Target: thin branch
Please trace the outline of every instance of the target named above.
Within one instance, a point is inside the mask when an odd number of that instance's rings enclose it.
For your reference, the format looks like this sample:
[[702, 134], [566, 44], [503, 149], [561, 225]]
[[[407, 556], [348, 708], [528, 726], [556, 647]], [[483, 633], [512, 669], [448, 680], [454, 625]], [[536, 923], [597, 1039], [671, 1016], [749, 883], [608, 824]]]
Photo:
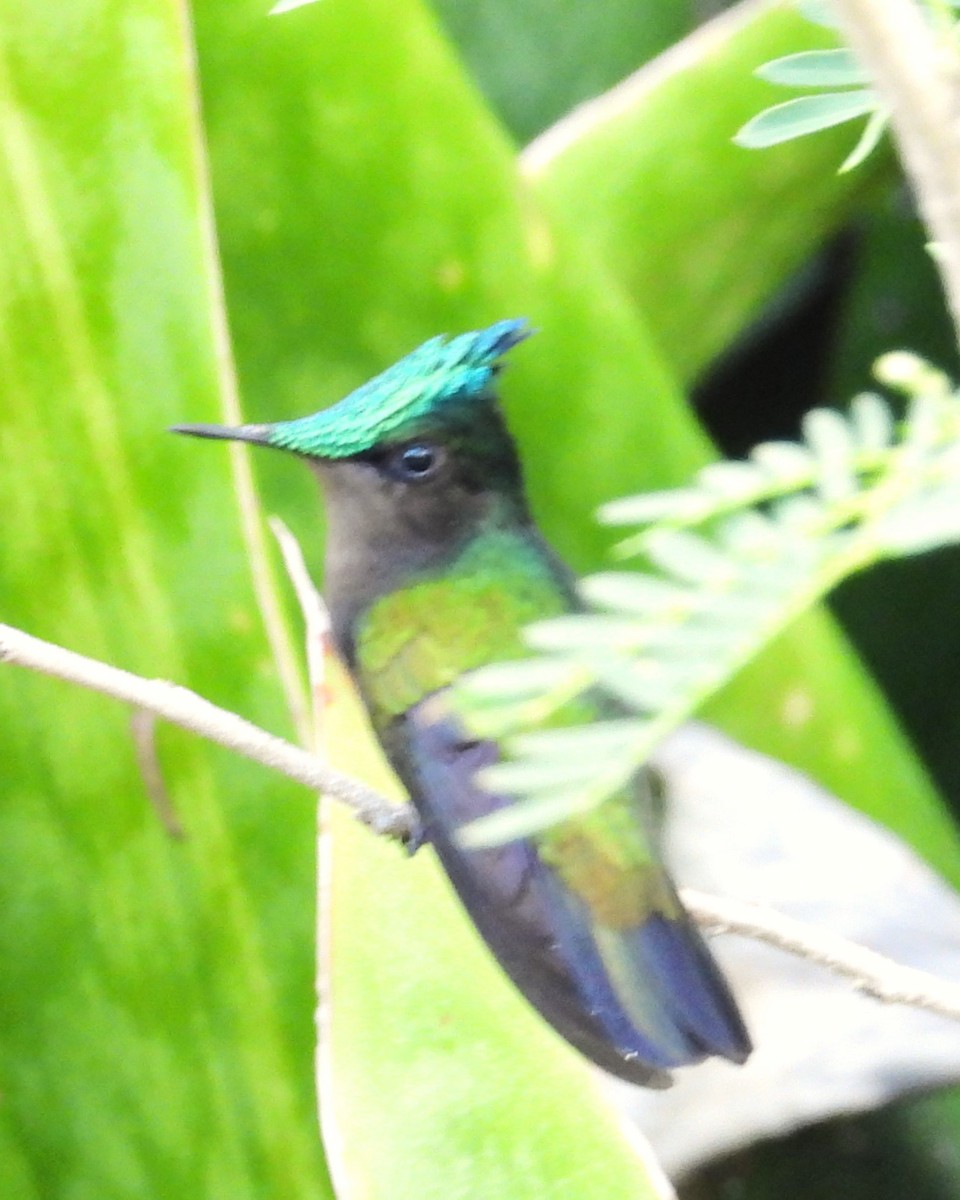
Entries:
[[187, 689], [162, 680], [148, 680], [41, 640], [0, 623], [0, 661], [22, 666], [91, 689], [145, 710], [275, 770], [317, 792], [324, 792], [346, 803], [361, 822], [378, 834], [405, 841], [412, 826], [407, 810], [392, 804], [373, 789], [327, 766], [310, 753], [213, 704]]
[[162, 825], [170, 837], [177, 841], [185, 839], [185, 831], [166, 786], [156, 747], [156, 717], [145, 709], [136, 708], [131, 717], [131, 729], [136, 759], [148, 798]]
[[[80, 655], [0, 624], [0, 660], [83, 686], [135, 706], [237, 752], [283, 774], [316, 792], [323, 792], [347, 804], [359, 820], [378, 834], [405, 842], [415, 826], [411, 809], [395, 806], [372, 789], [328, 767], [311, 754], [206, 701], [189, 690], [163, 681], [148, 680]], [[960, 985], [947, 982], [925, 972], [896, 964], [879, 954], [835, 934], [809, 926], [766, 907], [684, 889], [681, 896], [695, 922], [710, 931], [734, 933], [756, 939], [817, 964], [852, 981], [857, 988], [883, 1002], [914, 1006], [960, 1022]]]
[[960, 331], [960, 63], [955, 45], [941, 36], [915, 0], [835, 0], [835, 8], [850, 46], [871, 75], [876, 88], [891, 111], [891, 122], [903, 164], [909, 177], [930, 235], [956, 330]]
[[680, 896], [695, 922], [709, 932], [735, 933], [761, 941], [821, 966], [850, 980], [857, 989], [883, 1002], [920, 1008], [960, 1022], [960, 985], [942, 980], [924, 971], [900, 965], [878, 953], [824, 929], [816, 928], [764, 906], [683, 889]]

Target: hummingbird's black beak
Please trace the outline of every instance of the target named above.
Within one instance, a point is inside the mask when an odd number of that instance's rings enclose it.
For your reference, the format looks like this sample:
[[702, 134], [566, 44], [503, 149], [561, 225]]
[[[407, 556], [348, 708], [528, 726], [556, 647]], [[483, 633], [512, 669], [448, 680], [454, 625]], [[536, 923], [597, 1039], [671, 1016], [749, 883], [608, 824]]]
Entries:
[[257, 444], [268, 444], [272, 426], [265, 424], [255, 424], [232, 427], [213, 424], [181, 424], [169, 428], [170, 432], [204, 438], [224, 440], [242, 441]]

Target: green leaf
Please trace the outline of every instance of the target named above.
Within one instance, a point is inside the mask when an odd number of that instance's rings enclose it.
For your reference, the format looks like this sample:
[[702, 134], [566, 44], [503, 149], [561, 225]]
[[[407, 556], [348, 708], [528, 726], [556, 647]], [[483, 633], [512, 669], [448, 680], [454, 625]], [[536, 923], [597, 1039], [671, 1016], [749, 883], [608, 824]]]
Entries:
[[579, 580], [578, 590], [586, 601], [598, 607], [604, 607], [638, 615], [653, 615], [667, 611], [675, 611], [690, 604], [692, 591], [667, 582], [657, 576], [618, 571], [598, 573]]
[[[735, 169], [728, 146], [716, 158], [659, 154], [661, 128], [674, 149], [719, 146], [734, 124], [724, 103], [677, 104], [675, 71], [646, 115], [648, 135], [590, 148], [593, 208], [546, 219], [517, 175], [511, 147], [416, 4], [330, 1], [266, 21], [263, 4], [202, 0], [195, 15], [232, 332], [250, 416], [294, 416], [335, 398], [426, 336], [526, 310], [544, 334], [505, 379], [506, 406], [525, 446], [535, 504], [567, 556], [582, 566], [598, 562], [603, 541], [588, 519], [598, 501], [649, 478], [659, 487], [703, 464], [709, 453], [645, 327], [625, 272], [640, 238], [678, 250], [652, 267], [651, 318], [678, 334], [670, 355], [686, 373], [713, 351], [820, 233], [844, 215], [854, 191], [816, 173], [836, 151], [810, 145], [787, 174]], [[126, 666], [182, 680], [283, 732], [290, 726], [252, 591], [225, 457], [160, 435], [172, 420], [227, 418], [219, 401], [231, 389], [197, 164], [196, 105], [181, 8], [162, 1], [85, 0], [73, 6], [7, 4], [4, 14], [0, 185], [4, 471], [3, 616]], [[103, 700], [3, 669], [4, 803], [0, 1191], [4, 1195], [322, 1196], [329, 1193], [316, 1143], [312, 1097], [312, 806], [287, 786], [182, 736], [161, 732], [162, 760], [188, 839], [174, 845], [145, 803], [124, 717]], [[650, 1195], [649, 1174], [584, 1078], [582, 1066], [506, 989], [423, 856], [411, 863], [341, 817], [344, 831], [323, 886], [333, 909], [325, 1019], [340, 1021], [322, 1042], [325, 1124], [342, 1195], [473, 1195], [480, 1168], [492, 1195]], [[855, 783], [876, 815], [905, 830], [947, 869], [954, 863], [952, 839], [893, 725], [824, 622], [808, 622], [728, 720], [763, 709], [762, 737], [794, 757], [810, 753], [821, 776]], [[266, 456], [256, 465], [270, 496], [320, 548], [311, 480]], [[783, 717], [792, 689], [819, 686], [811, 720], [803, 729]], [[655, 199], [668, 161], [692, 208]], [[639, 162], [617, 224], [603, 201]], [[659, 240], [685, 211], [700, 235]], [[597, 258], [594, 233], [609, 228], [611, 259]], [[686, 97], [715, 102], [714, 79]], [[664, 214], [647, 225], [638, 197]], [[781, 199], [790, 189], [803, 200], [796, 214]], [[748, 81], [735, 106], [756, 102]]]
[[840, 26], [835, 14], [833, 6], [829, 0], [797, 0], [797, 9], [807, 20], [831, 29], [838, 29]]
[[762, 149], [830, 128], [876, 110], [877, 98], [871, 90], [859, 89], [854, 91], [826, 93], [796, 98], [768, 108], [746, 123], [734, 137], [734, 143], [745, 148]]
[[846, 420], [839, 413], [825, 409], [816, 409], [805, 415], [802, 424], [803, 433], [816, 461], [816, 485], [820, 498], [830, 504], [850, 496], [858, 488], [855, 476], [854, 448], [851, 430]]
[[586, 619], [581, 615], [570, 615], [539, 621], [528, 627], [526, 636], [529, 645], [536, 649], [547, 651], [558, 645], [570, 652], [575, 644], [584, 653], [600, 647], [622, 646], [625, 650], [635, 647], [638, 639], [642, 642], [644, 638], [643, 628], [636, 622], [611, 616], [592, 616]]
[[[256, 603], [226, 457], [203, 463], [164, 429], [187, 414], [223, 419], [231, 382], [218, 331], [223, 320], [209, 240], [191, 49], [180, 6], [170, 0], [79, 0], [67, 6], [0, 4], [0, 435], [4, 466], [0, 475], [2, 620], [134, 671], [186, 683], [284, 733], [290, 724]], [[162, 776], [183, 837], [152, 808], [126, 710], [109, 700], [2, 664], [0, 684], [3, 771], [0, 813], [0, 1191], [6, 1200], [58, 1197], [313, 1198], [331, 1195], [317, 1133], [311, 1069], [311, 805], [297, 788], [168, 729], [156, 731]]]
[[886, 449], [892, 441], [894, 430], [893, 414], [887, 401], [875, 393], [860, 393], [851, 400], [850, 412], [852, 426], [856, 437], [858, 449], [869, 454]]
[[844, 174], [861, 165], [877, 146], [889, 123], [889, 113], [882, 107], [871, 114], [855, 147], [844, 160], [838, 169], [838, 174]]
[[734, 502], [751, 497], [763, 483], [762, 474], [755, 464], [747, 462], [725, 461], [709, 464], [697, 473], [697, 483], [700, 488]]
[[545, 656], [488, 666], [483, 672], [466, 676], [461, 684], [474, 700], [482, 700], [485, 695], [495, 695], [499, 697], [510, 695], [514, 698], [522, 698], [561, 686], [568, 680], [571, 670], [570, 662], [566, 657], [554, 660]]
[[836, 39], [804, 21], [791, 7], [741, 4], [705, 25], [683, 43], [683, 53], [665, 56], [533, 142], [521, 159], [538, 196], [575, 229], [643, 313], [673, 369], [685, 383], [692, 383], [716, 355], [723, 352], [824, 239], [844, 225], [863, 192], [889, 164], [878, 157], [863, 173], [838, 177], [836, 167], [848, 149], [849, 135], [842, 130], [797, 142], [774, 154], [750, 154], [731, 143], [732, 134], [770, 101], [770, 86], [751, 76], [759, 64], [784, 53], [835, 45]]
[[[568, 476], [586, 456], [597, 471], [623, 469], [620, 450], [594, 416], [609, 390], [675, 397], [653, 429], [645, 412], [624, 407], [625, 435], [642, 455], [667, 435], [693, 456], [704, 447], [634, 311], [566, 231], [547, 220], [518, 185], [513, 147], [484, 107], [423, 8], [410, 0], [314, 4], [262, 24], [234, 0], [209, 0], [198, 11], [198, 39], [220, 240], [240, 374], [253, 419], [295, 415], [329, 403], [432, 334], [477, 327], [507, 313], [526, 314], [539, 330], [536, 355], [521, 349], [504, 377], [512, 425], [533, 444], [541, 434], [545, 395], [562, 396], [564, 420], [554, 422], [550, 467], [566, 457]], [[322, 879], [323, 896], [333, 896], [332, 929], [321, 950], [324, 994], [332, 997], [320, 1078], [321, 1112], [338, 1191], [373, 1196], [447, 1197], [467, 1179], [486, 1179], [489, 1195], [644, 1194], [644, 1173], [609, 1113], [583, 1085], [582, 1065], [550, 1035], [530, 1042], [529, 1054], [514, 1054], [518, 1032], [503, 1040], [502, 980], [467, 936], [447, 888], [363, 832], [334, 842], [333, 874]], [[321, 550], [322, 516], [311, 474], [294, 460], [263, 454], [254, 461], [271, 509], [286, 515], [315, 563]], [[553, 508], [553, 520], [568, 527], [568, 554], [587, 557], [594, 534], [586, 519], [591, 492], [598, 501], [607, 484], [599, 473]], [[540, 1112], [559, 1123], [556, 1148], [542, 1143]], [[532, 489], [543, 488], [544, 460], [529, 455]], [[593, 1131], [580, 1145], [570, 1132], [581, 1121]], [[568, 1071], [554, 1097], [542, 1085]], [[597, 1169], [606, 1146], [612, 1167]]]
[[762, 65], [756, 72], [757, 76], [769, 82], [796, 87], [836, 87], [870, 83], [870, 76], [846, 47], [831, 50], [805, 51], [775, 59]]
[[520, 144], [583, 102], [616, 83], [624, 75], [682, 38], [696, 20], [695, 5], [689, 0], [638, 5], [634, 0], [517, 0], [436, 0], [434, 8], [492, 109]]
[[701, 499], [695, 491], [677, 488], [664, 491], [651, 492], [612, 501], [602, 506], [598, 514], [599, 519], [606, 524], [614, 525], [635, 523], [670, 518], [682, 519], [689, 515], [697, 516], [701, 508]]

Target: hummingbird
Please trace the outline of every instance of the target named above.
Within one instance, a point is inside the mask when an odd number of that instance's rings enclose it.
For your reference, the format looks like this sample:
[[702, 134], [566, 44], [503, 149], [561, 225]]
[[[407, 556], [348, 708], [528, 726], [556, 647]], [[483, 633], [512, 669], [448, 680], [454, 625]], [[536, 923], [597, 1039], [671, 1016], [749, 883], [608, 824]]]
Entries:
[[462, 675], [486, 664], [527, 654], [521, 634], [528, 622], [581, 609], [573, 575], [543, 538], [528, 508], [518, 452], [499, 405], [496, 384], [504, 354], [531, 334], [527, 321], [514, 319], [452, 337], [436, 336], [332, 406], [306, 417], [267, 424], [175, 426], [174, 432], [283, 449], [304, 459], [320, 481], [328, 517], [324, 586], [335, 648], [356, 684], [376, 736], [417, 810], [424, 840], [431, 844], [474, 924], [514, 984], [559, 1034], [599, 1067], [634, 1084], [668, 1086], [670, 1070], [717, 1055], [742, 1064], [751, 1050], [750, 1040], [725, 980], [681, 903], [658, 855], [654, 784], [649, 772], [591, 812], [504, 845], [471, 849], [458, 836], [463, 826], [512, 802], [483, 788], [477, 773], [501, 757], [497, 742], [472, 736], [452, 702], [451, 688]]

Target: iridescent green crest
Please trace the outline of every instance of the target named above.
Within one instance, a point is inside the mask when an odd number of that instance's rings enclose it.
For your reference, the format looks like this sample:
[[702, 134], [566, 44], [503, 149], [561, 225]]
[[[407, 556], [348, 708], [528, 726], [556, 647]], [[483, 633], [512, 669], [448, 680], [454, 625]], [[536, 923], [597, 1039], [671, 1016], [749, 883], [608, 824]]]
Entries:
[[465, 333], [452, 338], [434, 337], [333, 406], [307, 417], [265, 426], [265, 443], [303, 455], [328, 459], [346, 458], [362, 453], [391, 437], [410, 422], [438, 411], [449, 404], [460, 404], [482, 397], [499, 368], [500, 357], [532, 332], [524, 319], [502, 320], [484, 330]]

